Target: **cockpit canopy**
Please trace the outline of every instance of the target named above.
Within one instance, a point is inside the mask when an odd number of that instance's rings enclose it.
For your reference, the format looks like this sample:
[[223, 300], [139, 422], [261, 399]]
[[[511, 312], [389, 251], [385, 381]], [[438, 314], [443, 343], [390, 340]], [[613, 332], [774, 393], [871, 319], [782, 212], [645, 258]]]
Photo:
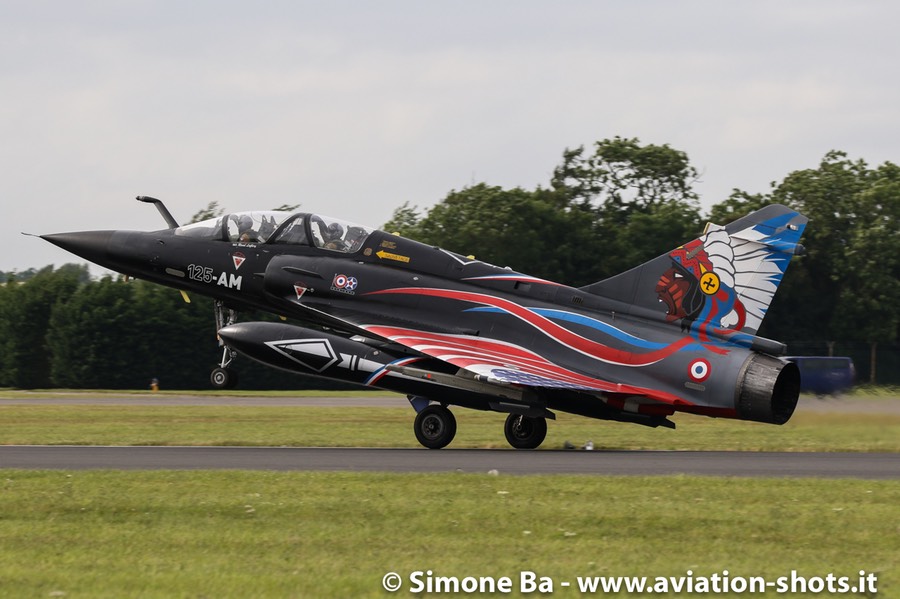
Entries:
[[357, 252], [374, 229], [326, 216], [302, 213], [298, 214], [275, 211], [251, 211], [233, 213], [176, 228], [174, 235], [232, 242], [305, 245], [345, 253]]
[[241, 212], [229, 214], [190, 224], [175, 229], [175, 234], [183, 236], [235, 242], [242, 241], [253, 243], [265, 242], [291, 214], [286, 212], [268, 211], [258, 211], [254, 212]]

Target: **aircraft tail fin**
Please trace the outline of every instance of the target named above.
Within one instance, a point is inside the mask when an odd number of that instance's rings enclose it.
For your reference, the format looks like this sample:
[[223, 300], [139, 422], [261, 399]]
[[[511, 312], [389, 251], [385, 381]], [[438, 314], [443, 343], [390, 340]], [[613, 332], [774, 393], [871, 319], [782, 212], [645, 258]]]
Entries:
[[739, 332], [755, 336], [793, 255], [803, 253], [799, 242], [808, 218], [782, 205], [772, 204], [724, 226], [709, 224], [702, 236], [640, 266], [605, 280], [583, 287], [583, 291], [620, 301], [625, 304], [660, 312], [665, 308], [665, 320], [673, 322], [680, 320], [684, 329], [693, 328], [721, 334]]

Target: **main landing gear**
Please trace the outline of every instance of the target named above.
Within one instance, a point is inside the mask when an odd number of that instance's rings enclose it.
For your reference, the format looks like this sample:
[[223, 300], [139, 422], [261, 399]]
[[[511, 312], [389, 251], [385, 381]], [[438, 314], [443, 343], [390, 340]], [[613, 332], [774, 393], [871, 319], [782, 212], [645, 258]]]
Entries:
[[[409, 398], [414, 406], [421, 409], [415, 418], [414, 427], [415, 435], [420, 444], [429, 449], [439, 449], [448, 445], [454, 439], [457, 429], [457, 423], [454, 415], [448, 408], [440, 404], [430, 404], [423, 408], [416, 406], [416, 401], [428, 401], [421, 398]], [[548, 429], [546, 419], [542, 417], [534, 417], [517, 414], [510, 414], [506, 419], [504, 430], [507, 441], [515, 449], [535, 449], [544, 441]]]
[[414, 430], [417, 440], [425, 447], [431, 449], [439, 449], [444, 447], [452, 441], [456, 433], [457, 425], [455, 417], [451, 411], [442, 405], [434, 404], [428, 406], [417, 414], [414, 425]]
[[548, 428], [545, 417], [531, 417], [523, 415], [514, 414], [510, 414], [505, 421], [504, 432], [507, 440], [511, 446], [517, 449], [535, 449], [543, 442], [546, 436]]

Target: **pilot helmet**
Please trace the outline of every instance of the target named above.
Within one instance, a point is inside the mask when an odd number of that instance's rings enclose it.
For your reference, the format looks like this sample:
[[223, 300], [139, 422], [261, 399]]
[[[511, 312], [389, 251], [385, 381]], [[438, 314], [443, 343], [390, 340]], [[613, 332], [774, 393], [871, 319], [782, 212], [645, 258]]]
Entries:
[[238, 223], [239, 225], [239, 231], [242, 232], [250, 230], [253, 228], [253, 221], [251, 217], [247, 215], [242, 215], [239, 219]]
[[356, 226], [352, 226], [348, 228], [346, 239], [349, 241], [353, 242], [357, 241], [364, 236], [365, 232], [361, 227]]
[[327, 234], [328, 240], [335, 240], [340, 238], [343, 236], [344, 230], [340, 224], [336, 223], [330, 223], [327, 228]]

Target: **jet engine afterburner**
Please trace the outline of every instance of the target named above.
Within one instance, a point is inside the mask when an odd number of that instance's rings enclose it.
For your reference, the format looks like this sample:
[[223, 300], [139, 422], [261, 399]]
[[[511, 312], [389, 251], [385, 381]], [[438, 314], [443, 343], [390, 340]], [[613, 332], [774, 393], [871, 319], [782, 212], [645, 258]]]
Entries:
[[796, 407], [799, 395], [800, 383], [800, 374], [797, 365], [763, 354], [753, 354], [744, 364], [736, 389], [735, 406], [740, 419], [776, 424], [784, 424], [790, 419]]

